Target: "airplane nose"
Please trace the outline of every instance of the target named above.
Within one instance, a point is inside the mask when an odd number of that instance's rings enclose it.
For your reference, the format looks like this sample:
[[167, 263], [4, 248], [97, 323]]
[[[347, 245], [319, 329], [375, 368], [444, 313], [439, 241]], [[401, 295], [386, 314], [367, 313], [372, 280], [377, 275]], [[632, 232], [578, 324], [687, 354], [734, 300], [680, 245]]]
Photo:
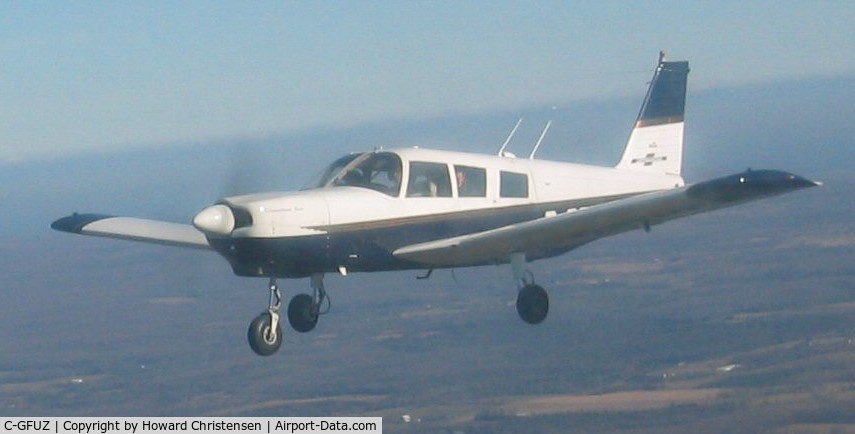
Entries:
[[219, 204], [206, 208], [197, 214], [193, 220], [193, 225], [202, 232], [224, 235], [229, 235], [234, 230], [235, 224], [235, 220], [234, 215], [229, 207], [225, 205]]

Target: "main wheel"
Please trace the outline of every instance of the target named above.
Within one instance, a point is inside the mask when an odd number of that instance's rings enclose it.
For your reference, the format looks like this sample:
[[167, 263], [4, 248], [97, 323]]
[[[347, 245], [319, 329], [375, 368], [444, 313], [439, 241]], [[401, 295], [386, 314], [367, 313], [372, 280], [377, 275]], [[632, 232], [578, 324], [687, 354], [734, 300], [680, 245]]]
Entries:
[[256, 354], [263, 356], [268, 356], [273, 354], [280, 348], [282, 341], [282, 333], [279, 323], [274, 331], [271, 327], [271, 316], [269, 312], [264, 312], [255, 318], [251, 323], [248, 330], [248, 337], [249, 345]]
[[291, 299], [288, 308], [288, 316], [289, 322], [293, 329], [301, 333], [306, 333], [314, 329], [317, 324], [319, 316], [315, 310], [313, 297], [308, 294], [298, 294]]
[[549, 301], [547, 292], [540, 286], [533, 284], [528, 284], [519, 291], [516, 306], [519, 316], [526, 322], [530, 324], [538, 324], [545, 320], [549, 309]]

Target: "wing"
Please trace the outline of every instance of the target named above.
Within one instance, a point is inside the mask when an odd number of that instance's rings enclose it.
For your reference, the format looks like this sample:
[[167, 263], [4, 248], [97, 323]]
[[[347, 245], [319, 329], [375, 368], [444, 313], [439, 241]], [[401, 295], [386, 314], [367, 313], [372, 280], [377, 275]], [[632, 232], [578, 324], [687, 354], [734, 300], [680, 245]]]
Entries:
[[396, 257], [431, 267], [445, 267], [507, 262], [511, 253], [525, 253], [528, 258], [544, 257], [562, 253], [597, 239], [640, 228], [645, 228], [671, 220], [784, 193], [820, 184], [786, 172], [769, 170], [757, 170], [715, 179], [684, 187], [635, 196], [560, 214], [477, 233], [401, 247], [393, 252]]
[[175, 246], [202, 249], [211, 249], [204, 235], [191, 225], [126, 217], [119, 217], [97, 214], [80, 214], [76, 213], [56, 220], [51, 224], [51, 228], [60, 231], [78, 234], [140, 241]]

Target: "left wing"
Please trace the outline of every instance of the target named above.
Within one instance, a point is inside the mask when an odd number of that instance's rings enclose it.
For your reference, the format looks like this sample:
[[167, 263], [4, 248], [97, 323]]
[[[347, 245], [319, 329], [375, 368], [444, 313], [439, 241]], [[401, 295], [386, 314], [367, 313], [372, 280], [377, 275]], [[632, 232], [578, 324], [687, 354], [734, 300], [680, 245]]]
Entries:
[[51, 228], [60, 231], [78, 234], [133, 240], [173, 246], [203, 249], [211, 249], [204, 235], [191, 225], [127, 217], [119, 217], [97, 214], [75, 214], [58, 219], [51, 224]]
[[477, 233], [405, 246], [392, 252], [396, 257], [421, 264], [427, 267], [446, 267], [507, 262], [511, 253], [525, 253], [528, 258], [536, 258], [566, 251], [597, 239], [640, 228], [645, 228], [671, 220], [821, 184], [786, 172], [773, 170], [757, 170], [710, 180], [689, 186], [635, 196], [560, 214]]

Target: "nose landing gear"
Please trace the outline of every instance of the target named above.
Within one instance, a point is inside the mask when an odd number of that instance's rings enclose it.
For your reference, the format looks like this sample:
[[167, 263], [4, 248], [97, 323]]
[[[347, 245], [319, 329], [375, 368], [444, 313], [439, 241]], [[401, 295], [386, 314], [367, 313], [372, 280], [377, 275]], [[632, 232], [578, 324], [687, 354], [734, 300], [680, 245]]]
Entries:
[[282, 341], [282, 333], [281, 326], [279, 322], [280, 316], [279, 312], [281, 305], [281, 293], [274, 277], [269, 282], [270, 297], [268, 311], [262, 313], [251, 322], [248, 331], [248, 337], [249, 345], [256, 354], [263, 356], [267, 356], [271, 355], [277, 351], [281, 345]]

